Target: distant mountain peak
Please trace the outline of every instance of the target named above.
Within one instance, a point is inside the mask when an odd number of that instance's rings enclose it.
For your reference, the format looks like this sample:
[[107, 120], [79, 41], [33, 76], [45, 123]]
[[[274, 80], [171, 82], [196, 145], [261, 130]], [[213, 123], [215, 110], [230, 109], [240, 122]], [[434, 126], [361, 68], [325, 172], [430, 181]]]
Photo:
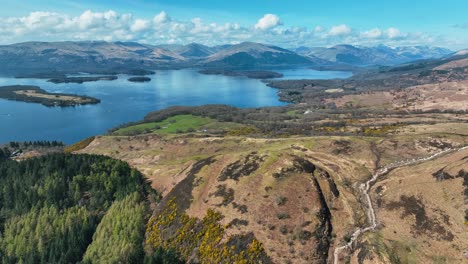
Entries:
[[247, 67], [265, 65], [272, 65], [301, 64], [312, 63], [312, 59], [301, 56], [292, 51], [275, 46], [252, 42], [244, 42], [227, 47], [217, 52], [208, 57], [204, 62], [209, 65], [232, 66], [236, 66]]
[[358, 66], [377, 65], [394, 65], [422, 59], [440, 58], [452, 53], [450, 50], [437, 47], [421, 46], [392, 47], [382, 44], [372, 47], [368, 47], [345, 44], [341, 44], [328, 48], [309, 48], [303, 47], [293, 50], [304, 56], [314, 56], [326, 60], [338, 63], [344, 63]]

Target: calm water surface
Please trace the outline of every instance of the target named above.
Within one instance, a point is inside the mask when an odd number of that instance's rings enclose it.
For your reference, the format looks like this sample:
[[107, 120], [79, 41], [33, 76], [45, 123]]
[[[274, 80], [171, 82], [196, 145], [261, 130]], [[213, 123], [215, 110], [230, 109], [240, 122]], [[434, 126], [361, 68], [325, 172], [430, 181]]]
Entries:
[[[72, 143], [90, 136], [105, 133], [108, 129], [127, 122], [140, 120], [149, 112], [176, 105], [225, 104], [243, 108], [250, 107], [273, 106], [280, 106], [286, 104], [278, 101], [277, 91], [264, 85], [261, 81], [240, 77], [230, 77], [214, 75], [202, 75], [193, 70], [171, 70], [167, 71], [157, 71], [156, 75], [150, 76], [153, 81], [146, 83], [131, 83], [126, 80], [130, 76], [119, 75], [119, 80], [91, 82], [80, 84], [54, 84], [38, 79], [28, 79], [0, 78], [0, 86], [20, 84], [27, 85], [36, 85], [49, 92], [55, 92], [87, 95], [101, 99], [101, 104], [62, 108], [58, 107], [46, 107], [39, 104], [18, 102], [0, 99], [0, 144], [12, 141], [51, 140], [58, 140], [67, 143]], [[285, 76], [281, 79], [344, 78], [349, 77], [351, 73], [343, 72], [320, 72], [308, 69], [280, 70]]]

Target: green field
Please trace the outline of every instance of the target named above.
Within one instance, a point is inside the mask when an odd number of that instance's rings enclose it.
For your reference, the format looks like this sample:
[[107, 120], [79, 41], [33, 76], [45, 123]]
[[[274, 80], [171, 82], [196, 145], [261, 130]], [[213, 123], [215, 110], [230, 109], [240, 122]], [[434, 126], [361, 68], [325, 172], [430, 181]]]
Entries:
[[178, 115], [166, 119], [162, 121], [158, 122], [153, 122], [135, 125], [119, 129], [112, 134], [117, 135], [123, 135], [121, 136], [134, 135], [148, 133], [167, 134], [195, 132], [202, 130], [227, 130], [235, 128], [241, 127], [242, 125], [234, 123], [224, 122], [219, 122], [213, 119], [205, 117], [201, 117], [192, 115]]
[[298, 114], [297, 110], [289, 110], [291, 111], [287, 111], [286, 114], [289, 116], [296, 117], [296, 118], [301, 115], [299, 114]]

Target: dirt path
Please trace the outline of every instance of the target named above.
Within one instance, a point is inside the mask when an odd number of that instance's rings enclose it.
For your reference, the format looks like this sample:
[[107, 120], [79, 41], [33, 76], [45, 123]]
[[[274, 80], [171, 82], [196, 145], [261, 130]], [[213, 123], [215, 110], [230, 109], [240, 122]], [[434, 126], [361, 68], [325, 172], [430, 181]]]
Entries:
[[367, 212], [369, 222], [369, 226], [363, 228], [359, 228], [353, 233], [349, 242], [343, 246], [335, 248], [334, 255], [334, 259], [333, 263], [338, 264], [339, 260], [340, 252], [348, 249], [352, 249], [353, 244], [356, 243], [359, 236], [369, 231], [373, 231], [377, 226], [377, 221], [375, 212], [369, 192], [372, 185], [382, 176], [388, 173], [392, 170], [398, 168], [413, 165], [422, 162], [426, 161], [431, 160], [441, 155], [451, 152], [460, 151], [464, 150], [468, 148], [467, 146], [461, 148], [455, 149], [450, 148], [436, 153], [430, 156], [421, 158], [417, 158], [409, 160], [393, 163], [385, 167], [380, 169], [375, 173], [374, 173], [373, 177], [366, 182], [360, 185], [360, 189], [366, 200]]

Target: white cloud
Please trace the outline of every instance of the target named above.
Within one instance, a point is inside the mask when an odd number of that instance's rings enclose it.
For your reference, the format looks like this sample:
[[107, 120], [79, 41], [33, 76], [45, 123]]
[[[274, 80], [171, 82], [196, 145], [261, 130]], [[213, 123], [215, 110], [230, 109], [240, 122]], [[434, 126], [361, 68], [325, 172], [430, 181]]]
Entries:
[[[191, 21], [193, 25], [193, 27], [191, 31], [189, 31], [193, 34], [195, 34], [209, 31], [211, 27], [208, 25], [204, 25], [204, 24], [201, 18], [193, 18]], [[214, 27], [216, 27], [215, 25]]]
[[386, 31], [386, 35], [391, 39], [397, 38], [402, 36], [402, 35], [399, 29], [395, 28], [392, 27], [392, 28], [387, 29]]
[[265, 14], [262, 18], [258, 20], [258, 21], [255, 25], [255, 29], [266, 30], [273, 28], [277, 26], [282, 25], [282, 23], [280, 19], [277, 15], [271, 14]]
[[188, 20], [179, 20], [170, 17], [167, 13], [163, 11], [149, 18], [136, 17], [131, 14], [124, 14], [113, 11], [97, 12], [88, 10], [77, 16], [50, 12], [32, 12], [28, 16], [0, 18], [0, 43], [5, 44], [32, 40], [47, 41], [80, 40], [133, 41], [151, 44], [177, 43], [182, 44], [197, 42], [208, 45], [215, 45], [248, 41], [269, 43], [285, 47], [310, 46], [327, 46], [344, 43], [367, 45], [374, 45], [382, 43], [390, 45], [408, 45], [441, 42], [441, 38], [415, 32], [403, 32], [396, 28], [383, 29], [376, 27], [364, 30], [353, 29], [345, 24], [334, 26], [328, 29], [322, 26], [302, 27], [284, 27], [279, 17], [272, 14], [265, 14], [254, 26], [246, 26], [230, 21], [213, 23], [196, 17]]
[[377, 28], [373, 28], [373, 29], [366, 31], [362, 32], [361, 35], [363, 38], [376, 39], [381, 37], [382, 35], [383, 34], [381, 29]]
[[156, 24], [163, 24], [167, 22], [171, 21], [171, 19], [167, 14], [165, 11], [161, 11], [160, 13], [155, 16], [154, 15], [153, 22]]
[[321, 26], [319, 25], [315, 27], [314, 30], [315, 32], [320, 33], [318, 32], [323, 32], [325, 29]]
[[349, 35], [352, 31], [352, 29], [348, 26], [345, 24], [340, 24], [342, 25], [334, 26], [330, 29], [329, 34], [331, 36], [340, 36]]
[[19, 18], [20, 23], [21, 21], [27, 29], [37, 29], [44, 28], [48, 26], [52, 26], [58, 22], [60, 22], [58, 18], [59, 14], [55, 13], [45, 12], [33, 12], [27, 17], [26, 17]]
[[77, 18], [74, 19], [78, 25], [81, 29], [87, 29], [100, 28], [108, 26], [117, 26], [116, 23], [121, 22], [125, 23], [125, 20], [129, 19], [131, 15], [127, 14], [121, 15], [123, 16], [118, 15], [115, 11], [110, 10], [102, 13], [98, 12], [92, 12], [91, 10], [87, 10]]
[[149, 25], [149, 22], [145, 20], [141, 19], [136, 19], [131, 27], [131, 31], [135, 32], [142, 31], [148, 29]]

